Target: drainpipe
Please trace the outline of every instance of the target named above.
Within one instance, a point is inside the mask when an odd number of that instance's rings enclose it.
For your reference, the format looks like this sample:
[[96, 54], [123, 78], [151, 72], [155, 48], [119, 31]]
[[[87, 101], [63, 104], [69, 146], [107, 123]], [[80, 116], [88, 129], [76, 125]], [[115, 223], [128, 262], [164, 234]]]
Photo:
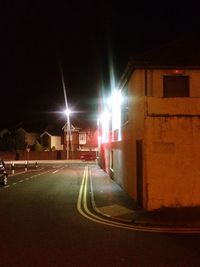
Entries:
[[146, 62], [145, 61], [144, 78], [144, 87], [145, 103], [145, 108], [144, 106], [145, 110], [145, 117], [148, 116], [148, 105], [147, 101], [148, 93], [148, 67]]
[[147, 65], [145, 62], [145, 70], [144, 74], [145, 78], [144, 76], [145, 82], [145, 95], [146, 97], [148, 92], [147, 91], [148, 88], [147, 87], [148, 84], [147, 83]]

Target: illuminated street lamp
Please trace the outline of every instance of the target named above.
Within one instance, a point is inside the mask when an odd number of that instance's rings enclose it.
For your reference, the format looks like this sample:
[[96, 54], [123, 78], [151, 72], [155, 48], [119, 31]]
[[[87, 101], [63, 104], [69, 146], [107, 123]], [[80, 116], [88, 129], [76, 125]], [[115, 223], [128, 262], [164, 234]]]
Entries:
[[[99, 142], [103, 143], [107, 143], [110, 141], [121, 141], [121, 108], [123, 101], [122, 95], [120, 90], [113, 90], [113, 91], [110, 97], [106, 99], [105, 104], [103, 111], [100, 115], [99, 120], [99, 124], [101, 129], [99, 137]], [[111, 126], [110, 124], [111, 121]]]
[[71, 132], [70, 127], [70, 115], [69, 117], [70, 113], [71, 113], [69, 108], [68, 107], [68, 103], [66, 91], [65, 85], [64, 76], [62, 68], [61, 61], [59, 61], [60, 72], [62, 81], [63, 89], [64, 96], [66, 109], [65, 112], [65, 113], [67, 117], [67, 160], [69, 159], [70, 145]]
[[[63, 112], [66, 114], [67, 118], [69, 118], [70, 113], [71, 115], [71, 110], [69, 109], [67, 109]], [[69, 120], [70, 119], [68, 119], [68, 120]]]

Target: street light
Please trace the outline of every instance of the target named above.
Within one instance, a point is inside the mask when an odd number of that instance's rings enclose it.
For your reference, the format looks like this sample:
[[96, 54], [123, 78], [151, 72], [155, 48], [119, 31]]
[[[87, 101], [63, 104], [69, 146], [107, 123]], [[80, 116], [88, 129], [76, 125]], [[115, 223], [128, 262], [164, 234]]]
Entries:
[[68, 103], [66, 91], [65, 85], [64, 76], [62, 68], [61, 61], [59, 61], [59, 63], [61, 78], [63, 87], [63, 91], [65, 100], [65, 104], [66, 108], [65, 113], [67, 117], [67, 161], [69, 158], [70, 142], [71, 135], [70, 126], [70, 121], [69, 114], [70, 116], [70, 111], [68, 107]]
[[66, 114], [67, 118], [68, 118], [71, 113], [71, 110], [69, 109], [67, 109], [63, 112]]

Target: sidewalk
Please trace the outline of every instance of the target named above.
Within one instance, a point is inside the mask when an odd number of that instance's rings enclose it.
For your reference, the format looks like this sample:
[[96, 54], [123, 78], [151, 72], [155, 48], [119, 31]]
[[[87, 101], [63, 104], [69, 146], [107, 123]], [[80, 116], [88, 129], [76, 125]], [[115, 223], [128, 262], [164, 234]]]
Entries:
[[140, 209], [137, 205], [122, 188], [105, 173], [102, 169], [97, 166], [91, 167], [91, 172], [92, 176], [91, 183], [93, 193], [92, 196], [93, 201], [92, 201], [94, 210], [102, 215], [113, 220], [121, 221], [126, 223], [130, 223], [134, 225], [152, 227], [177, 227], [200, 228], [200, 207], [194, 208], [165, 208], [149, 212]]

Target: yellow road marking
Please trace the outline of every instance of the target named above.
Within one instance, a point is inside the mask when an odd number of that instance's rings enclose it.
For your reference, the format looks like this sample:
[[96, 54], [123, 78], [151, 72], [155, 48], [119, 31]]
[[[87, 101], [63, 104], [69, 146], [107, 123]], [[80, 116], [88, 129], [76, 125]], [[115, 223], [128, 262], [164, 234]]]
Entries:
[[132, 225], [129, 225], [125, 223], [117, 222], [108, 220], [101, 217], [89, 211], [87, 204], [87, 194], [88, 188], [87, 190], [88, 178], [89, 174], [91, 180], [91, 171], [89, 171], [89, 166], [87, 165], [84, 170], [83, 176], [80, 188], [77, 204], [77, 208], [81, 215], [90, 220], [98, 223], [118, 228], [135, 231], [147, 232], [168, 233], [176, 233], [174, 234], [181, 233], [200, 233], [200, 228], [172, 228], [148, 227]]

